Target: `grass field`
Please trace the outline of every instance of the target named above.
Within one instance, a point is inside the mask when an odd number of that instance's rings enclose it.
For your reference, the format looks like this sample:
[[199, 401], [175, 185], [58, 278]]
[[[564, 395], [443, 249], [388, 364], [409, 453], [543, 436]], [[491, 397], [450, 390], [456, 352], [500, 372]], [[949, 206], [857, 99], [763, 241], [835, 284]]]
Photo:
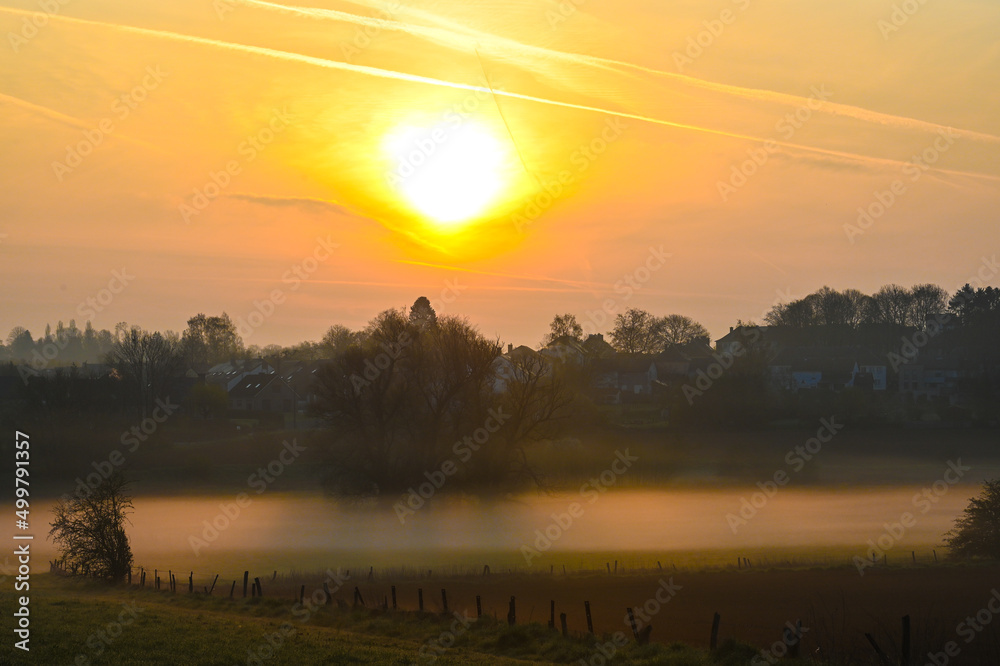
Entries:
[[[9, 643], [0, 650], [0, 663], [62, 665], [198, 664], [203, 665], [261, 664], [292, 665], [319, 664], [486, 664], [591, 663], [599, 642], [607, 653], [615, 646], [611, 663], [660, 664], [746, 663], [753, 651], [746, 646], [729, 645], [717, 652], [720, 662], [709, 662], [709, 653], [685, 647], [617, 645], [611, 635], [589, 640], [579, 637], [565, 638], [538, 623], [510, 627], [486, 617], [460, 625], [454, 617], [431, 613], [338, 610], [337, 606], [295, 606], [292, 602], [273, 597], [230, 601], [227, 595], [175, 594], [131, 587], [113, 587], [45, 574], [32, 577], [32, 630], [30, 654], [13, 649]], [[4, 607], [10, 607], [10, 596], [5, 592]]]
[[[401, 573], [391, 580], [330, 582], [337, 604], [322, 604], [322, 574], [285, 576], [263, 581], [264, 598], [243, 599], [238, 585], [234, 600], [221, 582], [212, 596], [187, 592], [186, 580], [179, 580], [177, 593], [133, 586], [112, 587], [51, 574], [34, 575], [31, 582], [31, 653], [12, 649], [12, 639], [0, 649], [0, 664], [400, 664], [513, 664], [526, 663], [621, 664], [749, 664], [761, 654], [783, 654], [782, 629], [786, 622], [803, 622], [802, 664], [877, 664], [863, 634], [870, 631], [894, 661], [898, 658], [899, 620], [905, 614], [912, 616], [914, 656], [940, 651], [949, 639], [961, 645], [961, 654], [948, 664], [1000, 664], [1000, 624], [983, 626], [968, 644], [955, 633], [965, 617], [980, 615], [1000, 583], [1000, 566], [925, 567], [870, 570], [861, 578], [854, 569], [836, 568], [685, 572], [665, 576], [658, 572], [635, 572], [623, 575], [513, 575], [418, 577]], [[623, 613], [626, 606], [636, 607], [641, 625], [646, 611], [653, 629], [650, 646], [636, 646]], [[400, 610], [351, 609], [355, 584], [370, 607], [389, 596], [391, 584], [396, 584]], [[570, 636], [565, 638], [545, 626], [553, 598], [557, 614], [566, 613]], [[721, 614], [720, 649], [709, 652], [708, 639], [714, 611]], [[586, 634], [583, 601], [592, 601], [596, 638]], [[517, 597], [517, 627], [506, 626], [507, 601], [512, 594]], [[440, 589], [447, 588], [451, 615], [443, 614]], [[417, 589], [424, 590], [425, 613], [416, 612]], [[482, 595], [483, 617], [476, 621], [475, 595]], [[13, 605], [9, 588], [2, 595], [5, 611]], [[659, 589], [673, 589], [659, 596], [665, 603], [651, 603]], [[297, 604], [303, 585], [305, 604]]]

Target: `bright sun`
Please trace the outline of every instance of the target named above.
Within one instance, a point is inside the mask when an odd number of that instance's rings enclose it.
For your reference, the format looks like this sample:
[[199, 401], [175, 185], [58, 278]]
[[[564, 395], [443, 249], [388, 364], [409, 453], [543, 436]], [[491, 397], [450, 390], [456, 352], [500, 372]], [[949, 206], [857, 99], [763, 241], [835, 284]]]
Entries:
[[388, 180], [416, 211], [443, 230], [458, 230], [465, 223], [483, 214], [497, 198], [504, 186], [503, 167], [507, 157], [504, 147], [483, 125], [470, 120], [462, 120], [456, 116], [452, 121], [429, 127], [404, 126], [387, 138], [385, 148], [394, 166]]

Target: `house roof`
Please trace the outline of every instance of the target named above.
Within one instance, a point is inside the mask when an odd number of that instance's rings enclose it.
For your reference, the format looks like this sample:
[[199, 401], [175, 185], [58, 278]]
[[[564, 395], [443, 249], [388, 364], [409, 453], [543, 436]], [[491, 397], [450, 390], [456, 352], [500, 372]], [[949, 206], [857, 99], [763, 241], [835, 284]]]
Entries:
[[540, 356], [539, 352], [536, 351], [525, 345], [521, 345], [514, 348], [502, 356], [512, 359], [531, 358], [535, 358]]
[[251, 399], [255, 397], [262, 391], [276, 381], [283, 383], [276, 374], [258, 374], [247, 376], [236, 386], [229, 392], [230, 399]]
[[597, 357], [608, 356], [615, 354], [615, 350], [604, 338], [602, 334], [591, 334], [583, 341], [582, 346], [584, 350], [593, 356]]

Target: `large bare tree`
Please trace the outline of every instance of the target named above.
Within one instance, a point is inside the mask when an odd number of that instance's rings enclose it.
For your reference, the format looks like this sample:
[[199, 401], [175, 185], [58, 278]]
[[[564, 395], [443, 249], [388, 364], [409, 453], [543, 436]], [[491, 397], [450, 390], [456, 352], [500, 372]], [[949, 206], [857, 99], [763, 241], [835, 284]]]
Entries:
[[[488, 339], [459, 317], [410, 318], [405, 309], [384, 311], [370, 322], [361, 339], [339, 355], [318, 374], [321, 399], [318, 410], [332, 426], [330, 489], [339, 494], [364, 495], [399, 491], [423, 482], [446, 462], [456, 464], [455, 475], [465, 482], [477, 474], [502, 484], [525, 473], [521, 446], [539, 431], [540, 423], [553, 418], [552, 410], [523, 408], [518, 419], [507, 419], [504, 411], [511, 400], [536, 400], [553, 386], [534, 380], [524, 390], [520, 380], [499, 382], [498, 371], [503, 364], [499, 342]], [[486, 438], [468, 449], [459, 447], [470, 437]]]
[[133, 402], [140, 418], [146, 418], [151, 412], [157, 399], [166, 399], [169, 382], [180, 369], [181, 359], [177, 345], [158, 332], [148, 332], [134, 325], [119, 337], [108, 356], [108, 360], [134, 398]]

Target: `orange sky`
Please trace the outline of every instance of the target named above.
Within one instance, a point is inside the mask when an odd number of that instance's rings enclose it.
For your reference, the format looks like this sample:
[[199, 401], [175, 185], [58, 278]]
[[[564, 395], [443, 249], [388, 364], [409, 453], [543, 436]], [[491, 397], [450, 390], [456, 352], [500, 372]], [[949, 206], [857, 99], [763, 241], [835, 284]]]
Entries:
[[[192, 314], [229, 312], [252, 345], [316, 339], [333, 323], [359, 328], [378, 311], [428, 296], [440, 312], [467, 315], [486, 335], [536, 346], [554, 313], [572, 312], [592, 331], [627, 307], [691, 315], [720, 337], [737, 318], [759, 318], [776, 300], [800, 297], [824, 285], [873, 291], [884, 283], [938, 282], [950, 292], [973, 277], [1000, 240], [1000, 4], [967, 0], [925, 4], [910, 17], [886, 1], [823, 3], [729, 0], [710, 3], [673, 0], [468, 2], [313, 2], [290, 5], [252, 0], [107, 1], [1, 0], [0, 5], [0, 226], [1, 334], [20, 324], [39, 336], [46, 322], [75, 318], [82, 328], [87, 298], [100, 298], [92, 323], [106, 329], [123, 320], [154, 329], [182, 330]], [[433, 213], [457, 202], [460, 218], [444, 225]], [[416, 174], [389, 182], [408, 164]], [[431, 197], [430, 215], [413, 197]], [[859, 226], [859, 206], [874, 214]], [[125, 268], [126, 286], [111, 280]]]

